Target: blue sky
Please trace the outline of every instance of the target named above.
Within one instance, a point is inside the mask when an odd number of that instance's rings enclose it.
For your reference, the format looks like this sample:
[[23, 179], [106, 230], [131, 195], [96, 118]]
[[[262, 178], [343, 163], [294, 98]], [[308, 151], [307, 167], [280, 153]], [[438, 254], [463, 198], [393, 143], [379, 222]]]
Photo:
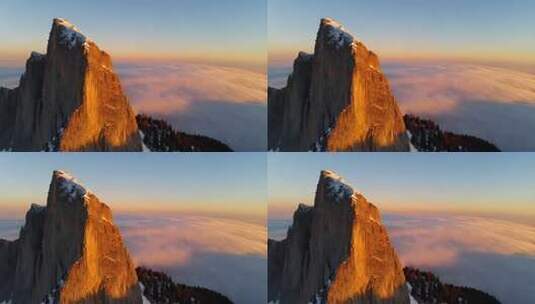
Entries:
[[118, 211], [146, 211], [150, 212], [177, 211], [207, 213], [213, 215], [221, 214], [225, 215], [265, 217], [266, 203], [266, 164], [265, 155], [260, 153], [199, 154], [177, 153], [164, 154], [122, 153], [1, 153], [0, 158], [0, 209], [3, 216], [11, 212], [19, 217], [24, 214], [30, 203], [45, 203], [53, 169], [62, 169], [68, 171], [102, 200]]
[[478, 0], [471, 1], [463, 0], [408, 0], [404, 1], [386, 0], [334, 0], [330, 1], [314, 0], [268, 0], [268, 30], [270, 58], [294, 56], [300, 49], [311, 51], [313, 46], [320, 19], [326, 16], [332, 17], [340, 22], [360, 40], [383, 57], [410, 57], [421, 58], [449, 57], [456, 58], [501, 61], [505, 60], [535, 63], [535, 41], [534, 37], [535, 19], [533, 15], [535, 8], [535, 2], [530, 0], [518, 0], [506, 1], [492, 0], [488, 1]]
[[513, 216], [535, 216], [535, 170], [535, 156], [528, 153], [470, 154], [350, 153], [318, 153], [288, 154], [269, 154], [268, 159], [269, 207], [270, 217], [290, 217], [298, 202], [312, 204], [320, 171], [324, 169], [334, 170], [371, 201], [384, 210], [431, 211], [444, 211], [467, 212], [482, 214], [495, 213]]
[[213, 60], [265, 61], [266, 29], [266, 5], [264, 0], [157, 0], [95, 0], [89, 1], [71, 0], [38, 1], [26, 0], [1, 0], [0, 5], [0, 35], [2, 42], [0, 49], [0, 57], [25, 57], [33, 50], [44, 51], [53, 17], [60, 17], [68, 19], [82, 31], [115, 57], [148, 57], [152, 58], [185, 57], [203, 57]]

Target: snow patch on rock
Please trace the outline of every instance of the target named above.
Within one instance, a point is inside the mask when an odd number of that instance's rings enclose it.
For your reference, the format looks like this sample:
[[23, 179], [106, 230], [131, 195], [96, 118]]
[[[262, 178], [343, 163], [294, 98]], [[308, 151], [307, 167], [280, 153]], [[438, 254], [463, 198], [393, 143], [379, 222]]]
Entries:
[[70, 49], [76, 46], [80, 45], [84, 45], [88, 40], [85, 35], [81, 33], [79, 29], [68, 21], [64, 19], [60, 18], [55, 18], [54, 22], [61, 27], [60, 30], [60, 43], [66, 46]]
[[328, 44], [333, 46], [337, 49], [348, 46], [352, 46], [357, 43], [357, 41], [352, 34], [347, 31], [343, 26], [343, 25], [339, 23], [333, 19], [329, 18], [323, 18], [322, 23], [327, 27], [327, 32]]
[[72, 200], [79, 198], [85, 198], [89, 192], [86, 188], [77, 181], [74, 177], [69, 174], [61, 170], [57, 170], [53, 172], [57, 176], [59, 183], [61, 193], [67, 196]]
[[348, 199], [348, 198], [353, 197], [356, 193], [351, 185], [347, 184], [343, 178], [334, 172], [329, 170], [325, 170], [321, 172], [327, 179], [327, 187], [328, 195], [332, 196], [337, 202]]

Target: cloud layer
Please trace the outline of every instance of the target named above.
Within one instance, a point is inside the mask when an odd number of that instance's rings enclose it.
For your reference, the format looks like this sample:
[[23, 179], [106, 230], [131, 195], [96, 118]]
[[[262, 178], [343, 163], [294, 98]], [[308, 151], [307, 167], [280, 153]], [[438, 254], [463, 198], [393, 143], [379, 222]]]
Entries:
[[[479, 64], [447, 63], [383, 62], [383, 69], [387, 75], [402, 112], [417, 114], [434, 120], [445, 130], [477, 136], [495, 143], [504, 151], [535, 151], [535, 137], [531, 135], [535, 127], [535, 72], [520, 71], [513, 68], [497, 67]], [[291, 67], [277, 66], [269, 66], [269, 85], [278, 88], [285, 86], [287, 76], [291, 71]]]
[[433, 271], [441, 277], [442, 281], [481, 289], [495, 295], [504, 303], [533, 303], [535, 299], [533, 293], [529, 292], [535, 281], [535, 226], [505, 220], [472, 216], [415, 216], [385, 215], [384, 220], [391, 238], [404, 265], [410, 265]]
[[124, 239], [135, 262], [139, 265], [144, 265], [162, 270], [171, 275], [176, 281], [192, 285], [198, 285], [216, 290], [228, 296], [237, 303], [265, 303], [267, 294], [266, 249], [267, 232], [264, 224], [232, 219], [190, 215], [173, 217], [154, 216], [141, 218], [125, 217], [120, 217], [117, 221]]
[[402, 111], [406, 113], [413, 113], [436, 120], [443, 129], [477, 136], [495, 142], [503, 151], [535, 151], [535, 137], [530, 135], [535, 126], [535, 74], [528, 73], [506, 68], [472, 64], [450, 63], [446, 64], [420, 63], [387, 63], [383, 66]]
[[[522, 304], [535, 303], [535, 296], [532, 292], [532, 287], [535, 283], [535, 226], [508, 220], [474, 216], [438, 215], [409, 215], [387, 214], [382, 217], [393, 244], [403, 264], [418, 267], [423, 270], [431, 270], [444, 282], [481, 289], [497, 297], [505, 304], [509, 303]], [[287, 229], [292, 220], [269, 220], [269, 237], [276, 239], [285, 238]]]
[[121, 77], [121, 81], [133, 106], [138, 112], [150, 114], [167, 119], [177, 128], [187, 132], [211, 136], [228, 143], [234, 150], [257, 151], [266, 150], [267, 115], [266, 98], [266, 86], [267, 80], [265, 74], [244, 69], [203, 64], [175, 63], [152, 63], [150, 64], [124, 64], [118, 65], [117, 70]]

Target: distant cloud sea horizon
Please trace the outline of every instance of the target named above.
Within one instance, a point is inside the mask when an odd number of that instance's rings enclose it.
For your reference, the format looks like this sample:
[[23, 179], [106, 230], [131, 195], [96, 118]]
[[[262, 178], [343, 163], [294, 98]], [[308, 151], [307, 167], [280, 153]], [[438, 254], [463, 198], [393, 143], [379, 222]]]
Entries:
[[[183, 132], [208, 136], [223, 142], [236, 151], [265, 151], [267, 146], [267, 78], [264, 73], [254, 69], [213, 64], [195, 63], [183, 63], [172, 61], [147, 62], [142, 61], [115, 62], [115, 71], [119, 74], [123, 89], [135, 111], [166, 120], [176, 129]], [[11, 88], [18, 86], [20, 77], [24, 71], [24, 67], [11, 66], [7, 67], [0, 66], [0, 86]]]
[[[443, 62], [435, 61], [421, 62], [397, 60], [399, 61], [385, 61], [382, 65], [402, 112], [416, 114], [423, 118], [431, 119], [440, 125], [443, 130], [476, 136], [494, 143], [503, 151], [535, 151], [535, 139], [532, 135], [532, 130], [535, 130], [535, 73], [512, 67], [497, 66], [479, 63]], [[269, 86], [280, 88], [285, 86], [287, 77], [291, 72], [291, 65], [278, 65], [269, 67]]]
[[[205, 287], [222, 293], [238, 304], [255, 303], [265, 303], [267, 299], [267, 269], [266, 242], [267, 232], [265, 224], [252, 221], [211, 216], [194, 215], [146, 216], [142, 214], [132, 215], [118, 214], [113, 222], [119, 227], [124, 241], [136, 266], [145, 266], [155, 270], [162, 271], [172, 277], [175, 282], [195, 286]], [[19, 229], [25, 222], [21, 219], [0, 219], [0, 238], [12, 240], [18, 238]]]
[[[391, 240], [403, 265], [411, 266], [432, 272], [439, 276], [442, 282], [479, 289], [497, 297], [503, 304], [529, 304], [535, 301], [531, 288], [535, 280], [535, 226], [508, 220], [485, 217], [456, 215], [419, 215], [383, 213], [383, 222], [387, 228]], [[279, 240], [285, 238], [287, 230], [292, 220], [288, 218], [268, 220], [268, 233], [270, 238]]]

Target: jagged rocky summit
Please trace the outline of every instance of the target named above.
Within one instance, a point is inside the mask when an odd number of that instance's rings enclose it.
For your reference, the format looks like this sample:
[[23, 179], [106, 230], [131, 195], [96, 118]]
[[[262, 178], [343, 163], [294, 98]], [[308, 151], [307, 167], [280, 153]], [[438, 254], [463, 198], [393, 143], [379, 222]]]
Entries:
[[156, 152], [177, 151], [230, 151], [229, 147], [219, 141], [204, 136], [192, 135], [175, 131], [165, 123], [143, 129], [144, 133], [140, 131], [146, 124], [138, 128], [139, 124], [126, 96], [123, 92], [119, 78], [113, 69], [110, 55], [103, 51], [92, 41], [66, 20], [57, 18], [53, 20], [46, 54], [32, 53], [26, 64], [26, 69], [20, 80], [19, 87], [12, 89], [0, 88], [0, 151], [152, 151]]
[[287, 238], [280, 241], [268, 240], [268, 301], [281, 304], [290, 303], [327, 303], [331, 304], [340, 303], [409, 303], [410, 299], [402, 267], [395, 251], [390, 242], [387, 231], [381, 222], [379, 210], [332, 171], [322, 171], [318, 183], [313, 207], [300, 204], [293, 217], [293, 225], [288, 229]]
[[13, 241], [0, 240], [0, 303], [22, 304], [45, 303], [142, 303], [142, 297], [134, 266], [120, 235], [118, 228], [114, 225], [110, 208], [67, 173], [55, 170], [52, 177], [46, 206], [32, 205], [26, 216], [26, 222], [17, 240]]
[[39, 151], [43, 150], [62, 151], [141, 151], [141, 141], [134, 114], [122, 89], [118, 76], [114, 73], [110, 56], [77, 29], [74, 25], [63, 19], [54, 19], [48, 42], [46, 55], [33, 52], [26, 63], [26, 70], [20, 80], [19, 87], [11, 90], [4, 88], [0, 89], [0, 116], [5, 119], [0, 120], [0, 149], [18, 151]]
[[368, 49], [337, 22], [329, 18], [323, 18], [317, 34], [314, 55], [300, 52], [294, 63], [292, 74], [288, 77], [287, 86], [281, 89], [268, 88], [268, 144], [270, 150], [289, 151], [409, 151], [409, 144], [402, 116], [392, 93], [387, 79], [381, 69], [377, 55]]

